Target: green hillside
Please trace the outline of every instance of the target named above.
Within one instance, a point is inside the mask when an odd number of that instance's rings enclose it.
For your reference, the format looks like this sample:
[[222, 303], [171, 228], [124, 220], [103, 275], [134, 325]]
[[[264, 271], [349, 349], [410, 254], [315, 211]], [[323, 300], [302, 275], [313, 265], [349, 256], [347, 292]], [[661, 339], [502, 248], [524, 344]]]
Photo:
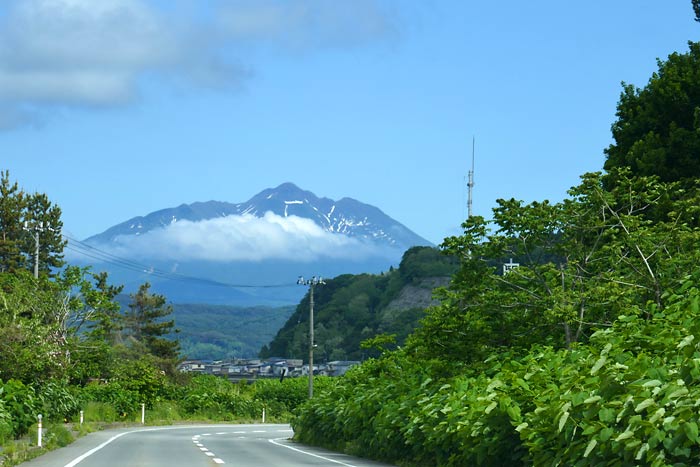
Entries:
[[[395, 335], [397, 343], [401, 344], [417, 326], [426, 309], [432, 302], [432, 291], [435, 287], [447, 285], [449, 278], [457, 269], [457, 261], [430, 247], [413, 247], [405, 253], [398, 269], [379, 274], [342, 275], [314, 288], [314, 313], [316, 357], [319, 361], [348, 360], [360, 360], [373, 355], [373, 351], [361, 348], [360, 343], [365, 340], [383, 334]], [[309, 293], [270, 343], [261, 350], [260, 357], [281, 356], [296, 358], [304, 358], [308, 355]]]
[[194, 304], [174, 304], [172, 316], [179, 331], [178, 336], [181, 346], [181, 355], [189, 359], [216, 360], [232, 358], [247, 358], [256, 356], [263, 345], [268, 344], [294, 311], [295, 306], [279, 307], [240, 307], [220, 305]]

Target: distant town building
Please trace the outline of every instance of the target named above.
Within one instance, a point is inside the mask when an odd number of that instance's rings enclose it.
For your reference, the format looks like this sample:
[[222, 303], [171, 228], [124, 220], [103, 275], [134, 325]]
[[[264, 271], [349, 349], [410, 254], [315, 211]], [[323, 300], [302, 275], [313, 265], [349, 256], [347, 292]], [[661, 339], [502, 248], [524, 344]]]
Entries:
[[[225, 377], [231, 381], [252, 380], [260, 378], [274, 378], [307, 376], [309, 372], [308, 363], [306, 366], [301, 359], [293, 359], [274, 357], [265, 360], [257, 359], [238, 359], [231, 361], [217, 361], [211, 362], [196, 360], [186, 360], [179, 364], [178, 371], [186, 373], [208, 374]], [[334, 361], [327, 364], [314, 364], [313, 370], [315, 375], [342, 376], [350, 367], [361, 363], [357, 361]]]

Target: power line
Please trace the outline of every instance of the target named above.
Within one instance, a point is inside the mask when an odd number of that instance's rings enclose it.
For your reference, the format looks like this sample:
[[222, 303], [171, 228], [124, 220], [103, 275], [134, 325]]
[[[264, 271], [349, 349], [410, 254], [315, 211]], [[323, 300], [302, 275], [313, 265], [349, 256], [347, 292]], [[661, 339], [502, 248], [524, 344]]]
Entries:
[[66, 248], [84, 256], [124, 269], [168, 280], [174, 280], [186, 282], [193, 282], [205, 285], [232, 288], [280, 288], [293, 287], [297, 285], [296, 283], [282, 284], [261, 284], [257, 285], [247, 284], [235, 284], [204, 278], [159, 270], [159, 269], [128, 259], [110, 253], [64, 234], [63, 236], [68, 240]]

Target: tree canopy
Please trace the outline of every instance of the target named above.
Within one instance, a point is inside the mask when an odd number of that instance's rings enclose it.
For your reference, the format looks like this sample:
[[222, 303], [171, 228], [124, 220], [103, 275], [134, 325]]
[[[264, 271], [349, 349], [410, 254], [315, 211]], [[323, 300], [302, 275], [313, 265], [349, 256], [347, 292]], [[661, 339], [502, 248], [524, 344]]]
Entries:
[[15, 182], [10, 182], [9, 171], [0, 172], [0, 272], [12, 272], [21, 269], [33, 269], [36, 259], [36, 246], [38, 240], [39, 252], [39, 273], [51, 276], [64, 265], [63, 250], [67, 243], [60, 234], [63, 224], [61, 218], [61, 209], [50, 201], [46, 195], [41, 193], [28, 194]]
[[[672, 53], [665, 62], [658, 59], [658, 71], [654, 73], [644, 89], [623, 83], [623, 91], [617, 106], [617, 119], [612, 126], [613, 143], [605, 151], [607, 158], [604, 165], [605, 170], [611, 171], [615, 168], [628, 167], [634, 175], [646, 176], [655, 175], [665, 182], [697, 179], [700, 175], [700, 43], [689, 41], [689, 51], [685, 53]], [[615, 177], [608, 177], [608, 184], [615, 184]], [[697, 14], [698, 3], [694, 2]]]

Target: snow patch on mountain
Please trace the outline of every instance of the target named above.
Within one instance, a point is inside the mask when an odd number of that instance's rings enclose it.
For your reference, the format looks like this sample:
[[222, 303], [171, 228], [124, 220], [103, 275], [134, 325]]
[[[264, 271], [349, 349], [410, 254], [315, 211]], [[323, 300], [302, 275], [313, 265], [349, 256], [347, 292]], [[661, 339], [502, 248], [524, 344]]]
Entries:
[[245, 261], [258, 261], [274, 259], [309, 262], [321, 259], [359, 259], [382, 254], [381, 249], [371, 243], [355, 238], [333, 234], [320, 227], [311, 220], [296, 216], [282, 217], [268, 211], [262, 218], [248, 214], [234, 215], [195, 222], [183, 220], [158, 229], [154, 229], [140, 235], [119, 235], [110, 244], [101, 246], [118, 256], [145, 256], [156, 259], [202, 260], [216, 262]]
[[[375, 207], [347, 197], [337, 201], [327, 198], [321, 198], [290, 183], [285, 183], [276, 188], [263, 191], [246, 202], [235, 204], [216, 201], [200, 202], [157, 211], [142, 217], [137, 217], [109, 229], [86, 240], [88, 243], [119, 246], [134, 243], [128, 237], [157, 238], [166, 245], [173, 243], [164, 237], [165, 233], [174, 236], [176, 231], [167, 227], [186, 223], [188, 230], [192, 232], [194, 228], [191, 224], [201, 224], [201, 235], [206, 236], [205, 228], [216, 229], [215, 219], [227, 219], [232, 217], [239, 220], [231, 223], [231, 227], [239, 230], [248, 229], [255, 233], [254, 226], [276, 224], [282, 232], [296, 232], [297, 237], [316, 238], [307, 231], [306, 237], [300, 231], [281, 226], [279, 222], [272, 219], [295, 219], [288, 224], [296, 226], [297, 219], [303, 219], [330, 239], [335, 237], [336, 247], [350, 247], [347, 238], [359, 241], [361, 245], [370, 244], [379, 249], [392, 248], [404, 251], [413, 246], [431, 244]], [[254, 243], [256, 252], [262, 247], [251, 234], [240, 236]], [[258, 257], [258, 253], [249, 253], [249, 257]], [[139, 245], [145, 245], [146, 240], [139, 240]], [[253, 219], [262, 219], [261, 223], [256, 223]], [[162, 248], [155, 244], [154, 249]], [[271, 214], [277, 217], [265, 217]], [[170, 245], [177, 249], [177, 245]]]

